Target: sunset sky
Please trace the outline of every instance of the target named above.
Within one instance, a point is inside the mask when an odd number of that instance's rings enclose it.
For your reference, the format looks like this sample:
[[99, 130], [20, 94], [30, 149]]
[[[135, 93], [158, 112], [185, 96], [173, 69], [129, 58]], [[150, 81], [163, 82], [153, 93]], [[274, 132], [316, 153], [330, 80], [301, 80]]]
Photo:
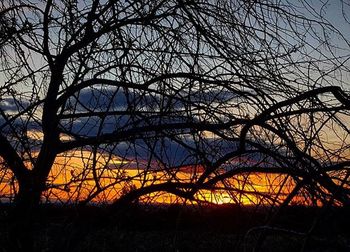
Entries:
[[[25, 34], [12, 44], [4, 46], [0, 71], [0, 134], [23, 162], [26, 171], [48, 179], [41, 188], [46, 187], [43, 197], [49, 200], [110, 202], [137, 189], [165, 183], [181, 184], [154, 198], [159, 202], [177, 201], [175, 194], [188, 195], [200, 188], [193, 201], [207, 200], [213, 203], [266, 204], [282, 201], [304, 177], [313, 176], [323, 167], [349, 160], [349, 140], [347, 94], [350, 90], [350, 6], [344, 1], [310, 1], [309, 3], [285, 0], [278, 3], [292, 13], [276, 12], [271, 6], [257, 3], [251, 8], [243, 2], [228, 2], [231, 12], [218, 2], [199, 3], [197, 7], [179, 5], [171, 1], [162, 3], [160, 8], [147, 1], [140, 6], [127, 2], [116, 2], [112, 7], [99, 3], [95, 6], [82, 1], [73, 8], [64, 2], [53, 6], [44, 2], [20, 11], [15, 8], [14, 25]], [[4, 195], [12, 198], [18, 188], [13, 172], [17, 169], [8, 170], [3, 162], [1, 187]], [[319, 204], [319, 199], [308, 199], [302, 188], [297, 200]], [[311, 186], [317, 187], [315, 195], [321, 195], [328, 190], [317, 181]], [[313, 94], [315, 90], [338, 86], [342, 88]], [[223, 16], [212, 14], [214, 10], [224, 12]], [[336, 186], [342, 182], [330, 179]], [[311, 96], [301, 98], [308, 91]], [[292, 169], [289, 174], [282, 169]], [[52, 167], [50, 173], [45, 164]], [[153, 7], [156, 11], [148, 13]]]

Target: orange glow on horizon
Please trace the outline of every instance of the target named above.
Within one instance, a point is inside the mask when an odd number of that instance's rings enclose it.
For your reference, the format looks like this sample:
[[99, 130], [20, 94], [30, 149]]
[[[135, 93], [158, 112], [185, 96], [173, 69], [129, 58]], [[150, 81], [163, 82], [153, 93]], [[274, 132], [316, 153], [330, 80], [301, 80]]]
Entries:
[[[46, 182], [49, 187], [42, 195], [42, 201], [59, 202], [68, 202], [73, 203], [84, 201], [95, 203], [111, 203], [130, 191], [144, 187], [168, 182], [195, 183], [204, 171], [204, 167], [197, 165], [189, 165], [165, 170], [159, 163], [142, 160], [134, 161], [107, 153], [93, 152], [89, 150], [77, 150], [63, 153], [57, 157]], [[217, 182], [212, 190], [202, 189], [193, 195], [195, 200], [189, 201], [172, 194], [162, 191], [150, 193], [140, 197], [139, 202], [165, 204], [185, 202], [195, 204], [202, 202], [217, 204], [266, 205], [281, 203], [295, 187], [295, 182], [290, 176], [278, 174], [245, 173]], [[9, 169], [1, 169], [0, 199], [6, 199], [13, 200], [15, 193], [18, 189], [12, 173]], [[315, 204], [306, 197], [296, 196], [291, 203], [308, 205]], [[27, 136], [33, 139], [42, 139], [42, 133], [38, 131], [30, 131]], [[250, 165], [250, 161], [243, 158], [231, 161], [237, 163], [243, 162]], [[61, 136], [62, 140], [69, 140], [67, 136]], [[26, 166], [31, 170], [31, 164], [26, 162]], [[320, 206], [320, 202], [315, 203]]]
[[[202, 165], [185, 165], [180, 167], [164, 168], [162, 164], [155, 161], [139, 160], [132, 160], [128, 158], [119, 157], [110, 153], [102, 153], [89, 150], [76, 150], [63, 153], [56, 157], [55, 161], [47, 180], [48, 189], [42, 195], [43, 202], [51, 202], [76, 203], [82, 201], [105, 204], [111, 203], [132, 190], [168, 182], [189, 183], [195, 183], [205, 170]], [[280, 204], [296, 186], [295, 182], [289, 175], [256, 173], [243, 173], [218, 182], [210, 189], [201, 189], [194, 194], [194, 200], [190, 201], [164, 191], [153, 192], [140, 197], [139, 202], [164, 204], [177, 203], [187, 203], [196, 204], [201, 202], [220, 204], [262, 205]], [[0, 200], [13, 200], [18, 186], [10, 169], [1, 169]], [[322, 205], [319, 200], [310, 199], [306, 193], [302, 192], [291, 200], [291, 204], [315, 205]], [[252, 166], [255, 162], [243, 157], [231, 160], [232, 164]], [[28, 131], [27, 136], [32, 139], [41, 140], [43, 136], [40, 131]], [[204, 182], [223, 172], [223, 169], [217, 171], [208, 178]], [[61, 141], [69, 140], [69, 136], [61, 135]], [[28, 161], [24, 164], [31, 170], [33, 165]], [[38, 154], [33, 152], [33, 159]], [[190, 189], [183, 189], [184, 192]]]
[[[140, 165], [135, 162], [108, 154], [98, 153], [94, 154], [89, 151], [75, 151], [64, 153], [57, 157], [54, 164], [47, 181], [50, 186], [43, 194], [43, 201], [58, 202], [70, 202], [72, 203], [86, 200], [95, 203], [110, 203], [132, 190], [148, 186], [166, 182], [181, 182], [185, 183], [194, 182], [203, 172], [202, 166], [185, 166], [180, 168], [163, 170], [157, 170], [150, 166]], [[140, 197], [139, 201], [146, 203], [158, 203], [162, 204], [179, 203], [186, 203], [196, 204], [199, 202], [204, 202], [216, 204], [227, 204], [229, 203], [247, 205], [268, 204], [281, 203], [291, 191], [295, 185], [294, 181], [285, 175], [273, 174], [242, 174], [217, 183], [213, 190], [199, 190], [193, 197], [197, 200], [192, 201], [186, 200], [172, 194], [163, 191], [151, 193]], [[0, 192], [3, 197], [13, 197], [16, 186], [14, 181], [11, 182], [12, 174], [8, 172], [7, 179], [0, 183]], [[297, 203], [304, 200], [297, 197], [292, 202]]]

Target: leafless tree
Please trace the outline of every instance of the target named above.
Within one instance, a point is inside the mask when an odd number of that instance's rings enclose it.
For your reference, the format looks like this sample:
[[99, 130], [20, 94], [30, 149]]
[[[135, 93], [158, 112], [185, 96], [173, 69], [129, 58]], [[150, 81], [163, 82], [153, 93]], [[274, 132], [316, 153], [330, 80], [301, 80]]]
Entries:
[[[86, 203], [94, 200], [113, 201], [115, 205], [140, 199], [147, 201], [166, 193], [188, 201], [213, 201], [206, 196], [207, 191], [221, 193], [231, 201], [240, 204], [244, 201], [256, 204], [289, 204], [297, 198], [311, 204], [327, 203], [349, 204], [348, 174], [349, 116], [350, 100], [347, 94], [349, 47], [347, 39], [336, 26], [322, 17], [325, 6], [314, 6], [307, 1], [235, 1], [231, 0], [215, 1], [207, 0], [67, 1], [50, 0], [46, 1], [6, 0], [1, 4], [0, 45], [1, 49], [0, 88], [1, 117], [0, 130], [1, 182], [2, 198], [14, 197], [19, 207], [32, 207], [45, 200], [59, 200]], [[254, 186], [260, 178], [267, 186], [263, 190]]]

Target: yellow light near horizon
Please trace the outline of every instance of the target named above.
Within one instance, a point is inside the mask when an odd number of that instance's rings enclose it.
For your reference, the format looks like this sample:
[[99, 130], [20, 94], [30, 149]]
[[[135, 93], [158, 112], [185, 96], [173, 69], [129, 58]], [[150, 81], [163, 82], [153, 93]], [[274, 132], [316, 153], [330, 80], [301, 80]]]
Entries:
[[[43, 200], [48, 200], [52, 202], [76, 202], [83, 201], [88, 199], [95, 203], [110, 203], [132, 190], [156, 184], [168, 182], [194, 183], [203, 172], [192, 165], [181, 169], [169, 169], [163, 170], [159, 167], [140, 165], [137, 162], [108, 153], [92, 152], [88, 150], [76, 150], [63, 153], [56, 157], [54, 164], [48, 177], [47, 183], [50, 187], [43, 193]], [[215, 204], [225, 204], [232, 203], [245, 205], [260, 204], [271, 204], [275, 202], [282, 202], [293, 189], [295, 184], [292, 178], [279, 174], [247, 173], [228, 178], [215, 184], [216, 189], [210, 190], [200, 190], [194, 195], [195, 201], [187, 201], [167, 192], [156, 192], [145, 195], [140, 198], [140, 202], [160, 203], [164, 204], [190, 202], [195, 205], [199, 202], [207, 202]], [[7, 171], [6, 178], [0, 182], [0, 196], [14, 197], [17, 186], [13, 178], [13, 174], [6, 169], [2, 169]], [[27, 135], [33, 139], [41, 139], [43, 135], [38, 131], [30, 131]], [[295, 204], [306, 200], [296, 196], [293, 200]], [[27, 161], [26, 166], [31, 170], [31, 163]]]
[[[221, 205], [231, 203], [246, 205], [270, 204], [274, 200], [265, 198], [266, 194], [275, 199], [275, 202], [281, 202], [295, 186], [293, 182], [290, 178], [287, 185], [283, 185], [283, 192], [279, 192], [280, 188], [278, 185], [285, 177], [280, 175], [262, 174], [251, 174], [228, 179], [225, 181], [231, 183], [230, 188], [236, 189], [231, 192], [223, 189], [217, 190], [199, 190], [194, 196], [197, 201], [189, 201], [169, 193], [165, 192], [157, 192], [144, 195], [140, 198], [140, 202], [166, 204], [187, 202], [193, 204], [200, 202], [206, 202]], [[96, 192], [96, 183], [90, 171], [84, 173], [81, 160], [81, 157], [74, 156], [67, 159], [67, 157], [60, 157], [55, 164], [49, 177], [48, 184], [54, 185], [43, 194], [43, 200], [48, 200], [52, 202], [73, 202], [84, 201]], [[116, 170], [112, 175], [108, 169], [102, 172], [105, 177], [100, 176], [99, 185], [106, 188], [94, 197], [91, 202], [96, 203], [111, 203], [127, 192], [141, 187], [164, 182], [169, 180], [173, 175], [169, 176], [165, 171], [148, 171], [133, 169], [128, 169]], [[0, 183], [0, 191], [1, 195], [13, 196], [13, 184], [7, 183]], [[178, 181], [187, 182], [192, 180], [191, 174], [184, 172], [177, 172], [175, 176]], [[249, 178], [252, 181], [248, 184], [242, 183]], [[123, 161], [116, 159], [118, 164], [123, 165]], [[299, 199], [297, 196], [292, 202], [297, 203]], [[79, 178], [79, 172], [87, 176]], [[90, 154], [84, 153], [85, 156]], [[274, 181], [274, 185], [270, 181]], [[218, 186], [222, 186], [219, 182]], [[114, 177], [108, 176], [113, 175]]]

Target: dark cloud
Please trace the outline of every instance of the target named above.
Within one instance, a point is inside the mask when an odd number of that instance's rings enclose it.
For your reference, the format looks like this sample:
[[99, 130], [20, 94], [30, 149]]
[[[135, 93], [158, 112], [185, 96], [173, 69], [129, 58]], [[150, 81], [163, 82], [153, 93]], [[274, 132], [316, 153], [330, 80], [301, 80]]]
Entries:
[[[29, 112], [24, 113], [17, 117], [13, 120], [12, 118], [19, 113], [25, 111], [31, 103], [27, 100], [22, 98], [6, 97], [2, 97], [0, 100], [0, 110], [2, 110], [3, 114], [0, 114], [0, 128], [2, 132], [6, 132], [6, 129], [11, 125], [14, 127], [11, 131], [14, 129], [18, 130], [19, 134], [24, 131], [29, 130], [36, 129], [40, 129], [41, 125], [33, 120], [32, 115], [32, 111], [27, 111]], [[10, 122], [6, 121], [10, 118]], [[5, 120], [4, 115], [7, 115]]]
[[[71, 98], [71, 102], [75, 103], [77, 99], [81, 104], [89, 109], [93, 109], [104, 110], [108, 108], [112, 109], [119, 108], [125, 108], [127, 101], [125, 94], [119, 90], [104, 89], [85, 89], [80, 92], [76, 98]], [[80, 109], [84, 110], [83, 108]]]
[[68, 120], [61, 120], [61, 124], [66, 131], [83, 136], [90, 137], [95, 136], [99, 133], [104, 134], [112, 133], [124, 127], [128, 124], [129, 116], [112, 116], [104, 118], [103, 123], [99, 117], [95, 116], [96, 117], [87, 117], [75, 118]]
[[[82, 90], [76, 97], [71, 99], [70, 103], [76, 103], [77, 99], [81, 104], [77, 112], [94, 111], [92, 112], [109, 110], [110, 111], [135, 111], [135, 113], [120, 115], [114, 115], [105, 117], [102, 122], [101, 118], [97, 116], [76, 118], [73, 120], [62, 120], [63, 127], [75, 134], [83, 136], [92, 137], [98, 134], [99, 128], [101, 128], [100, 133], [105, 134], [133, 129], [137, 127], [150, 126], [156, 127], [159, 125], [175, 123], [184, 123], [195, 120], [177, 111], [185, 107], [185, 102], [199, 103], [204, 102], [211, 103], [221, 101], [225, 102], [237, 97], [236, 95], [226, 92], [217, 90], [211, 91], [201, 91], [191, 94], [191, 98], [187, 100], [185, 91], [180, 91], [177, 95], [181, 99], [141, 92], [136, 90], [111, 89], [101, 88], [91, 88]], [[127, 142], [119, 143], [115, 151], [116, 155], [133, 160], [158, 160], [170, 166], [177, 166], [198, 163], [202, 162], [199, 153], [206, 153], [205, 158], [209, 160], [214, 161], [225, 153], [237, 147], [236, 144], [212, 139], [207, 139], [201, 140], [201, 143], [197, 143], [190, 137], [185, 135], [190, 130], [169, 130], [158, 136], [153, 132], [141, 132], [133, 141]], [[185, 144], [183, 145], [165, 136], [169, 134], [177, 134], [179, 139]], [[172, 111], [172, 113], [156, 114], [160, 109], [165, 110]], [[139, 115], [143, 112], [154, 112], [154, 114], [147, 114]]]
[[27, 107], [28, 107], [29, 103], [27, 100], [14, 98], [12, 97], [4, 97], [0, 99], [0, 109], [4, 111], [6, 113], [8, 113], [20, 111]]
[[[195, 120], [179, 113], [172, 113], [160, 115], [156, 113], [162, 106], [168, 106], [168, 109], [176, 112], [177, 109], [184, 107], [184, 102], [174, 98], [156, 96], [136, 91], [130, 91], [126, 92], [122, 89], [116, 90], [99, 88], [101, 89], [83, 89], [76, 97], [71, 98], [70, 103], [74, 104], [77, 100], [81, 103], [76, 110], [72, 110], [72, 113], [79, 113], [87, 111], [94, 112], [109, 110], [127, 111], [132, 109], [136, 112], [155, 112], [154, 114], [146, 115], [148, 114], [140, 115], [140, 113], [115, 115], [104, 117], [103, 123], [99, 116], [84, 117], [67, 119], [61, 120], [61, 126], [68, 132], [79, 135], [83, 137], [93, 137], [99, 134], [109, 134], [138, 127], [151, 126], [174, 123], [185, 123], [189, 120]], [[130, 160], [137, 160], [137, 166], [146, 166], [149, 162], [159, 162], [171, 167], [203, 163], [203, 156], [199, 153], [203, 153], [205, 159], [214, 162], [224, 155], [237, 149], [237, 142], [225, 141], [221, 139], [204, 138], [197, 142], [192, 136], [188, 135], [189, 130], [173, 130], [169, 129], [158, 135], [153, 132], [142, 132], [132, 140], [128, 142], [121, 142], [113, 149], [113, 153], [121, 157], [125, 157]], [[229, 92], [217, 91], [199, 91], [192, 95], [190, 101], [195, 103], [206, 102], [228, 101], [237, 97]], [[20, 110], [28, 106], [29, 102], [6, 97], [0, 101], [0, 106], [3, 111], [10, 113]], [[39, 123], [19, 117], [12, 124], [20, 131], [23, 129], [30, 130], [35, 129], [40, 131], [41, 125]], [[0, 116], [0, 125], [4, 125], [5, 119]], [[186, 94], [180, 92], [179, 96], [186, 99]], [[249, 158], [252, 160], [261, 158], [256, 155]], [[5, 127], [1, 132], [5, 134], [9, 127]], [[170, 134], [174, 136], [178, 141], [166, 136]]]
[[144, 109], [159, 109], [160, 101], [159, 95], [147, 93], [142, 92], [138, 90], [109, 89], [101, 87], [102, 88], [90, 88], [82, 90], [76, 97], [72, 97], [69, 101], [70, 104], [78, 105], [77, 110], [82, 111], [88, 109], [90, 110], [101, 111], [109, 110], [133, 108]]
[[121, 157], [124, 157], [130, 160], [136, 160], [140, 161], [142, 166], [142, 161], [156, 160], [167, 165], [169, 167], [173, 167], [204, 163], [203, 158], [212, 162], [216, 161], [227, 153], [236, 150], [238, 145], [237, 142], [231, 142], [220, 140], [209, 139], [204, 139], [199, 143], [189, 136], [184, 136], [175, 140], [168, 137], [164, 137], [156, 139], [146, 140], [148, 139], [141, 139], [131, 142], [123, 142], [118, 144], [114, 151], [115, 154]]
[[238, 98], [238, 94], [224, 90], [201, 90], [188, 92], [184, 90], [180, 90], [176, 94], [172, 94], [170, 90], [165, 90], [166, 94], [162, 95], [135, 89], [108, 89], [102, 86], [97, 88], [90, 88], [84, 89], [74, 97], [69, 100], [70, 107], [80, 111], [93, 110], [91, 111], [120, 110], [127, 110], [125, 109], [143, 111], [174, 111], [183, 109], [189, 106], [199, 104], [226, 103], [234, 99]]

